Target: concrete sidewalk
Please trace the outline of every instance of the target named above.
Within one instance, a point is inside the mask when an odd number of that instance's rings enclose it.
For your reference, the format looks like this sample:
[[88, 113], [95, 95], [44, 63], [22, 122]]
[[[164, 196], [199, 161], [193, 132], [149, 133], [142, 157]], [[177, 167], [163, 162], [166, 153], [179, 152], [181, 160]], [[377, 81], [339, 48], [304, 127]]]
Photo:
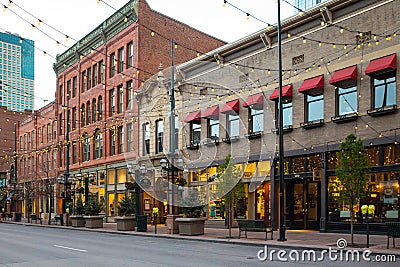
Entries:
[[[274, 232], [274, 240], [270, 240], [270, 234], [268, 234], [268, 240], [265, 242], [265, 233], [255, 232], [248, 232], [248, 238], [244, 238], [244, 232], [239, 240], [238, 235], [238, 228], [231, 229], [231, 235], [229, 238], [229, 230], [217, 228], [205, 228], [205, 234], [198, 236], [182, 236], [178, 234], [169, 234], [165, 225], [157, 225], [157, 235], [153, 225], [147, 225], [147, 232], [127, 231], [118, 231], [115, 223], [104, 223], [102, 228], [92, 229], [84, 228], [75, 228], [70, 226], [48, 225], [46, 220], [43, 220], [43, 224], [37, 223], [28, 223], [26, 219], [22, 219], [22, 222], [17, 222], [3, 221], [7, 223], [22, 224], [32, 226], [59, 228], [84, 231], [103, 232], [115, 234], [120, 234], [174, 239], [204, 241], [202, 242], [214, 242], [234, 244], [240, 244], [260, 247], [260, 250], [265, 245], [276, 248], [311, 249], [319, 250], [332, 248], [333, 249], [338, 249], [337, 244], [338, 239], [345, 239], [350, 246], [351, 234], [333, 233], [321, 233], [317, 231], [303, 230], [287, 230], [286, 233], [287, 242], [276, 241], [279, 236], [279, 231]], [[396, 248], [393, 248], [392, 238], [389, 244], [389, 249], [386, 248], [387, 244], [387, 236], [379, 235], [370, 235], [370, 245], [369, 250], [376, 254], [394, 254], [400, 256], [400, 239], [396, 240], [398, 244]], [[358, 246], [356, 248], [348, 246], [348, 249], [353, 249], [366, 250], [366, 235], [358, 234], [354, 235], [355, 242]]]

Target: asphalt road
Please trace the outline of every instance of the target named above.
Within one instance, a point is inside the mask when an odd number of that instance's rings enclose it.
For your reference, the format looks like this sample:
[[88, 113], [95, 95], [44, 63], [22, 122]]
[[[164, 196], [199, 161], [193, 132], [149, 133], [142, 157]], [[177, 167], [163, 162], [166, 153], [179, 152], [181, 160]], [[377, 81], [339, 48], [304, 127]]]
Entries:
[[[113, 234], [55, 228], [38, 227], [26, 225], [0, 223], [0, 266], [97, 266], [225, 266], [322, 266], [383, 266], [398, 266], [399, 258], [397, 263], [382, 263], [361, 261], [357, 263], [330, 261], [327, 256], [323, 263], [306, 261], [296, 262], [292, 261], [286, 262], [278, 262], [276, 252], [273, 260], [259, 261], [257, 254], [264, 247], [225, 244], [221, 243], [192, 241], [127, 235]], [[268, 248], [269, 255], [274, 248]], [[261, 253], [261, 257], [265, 254]]]

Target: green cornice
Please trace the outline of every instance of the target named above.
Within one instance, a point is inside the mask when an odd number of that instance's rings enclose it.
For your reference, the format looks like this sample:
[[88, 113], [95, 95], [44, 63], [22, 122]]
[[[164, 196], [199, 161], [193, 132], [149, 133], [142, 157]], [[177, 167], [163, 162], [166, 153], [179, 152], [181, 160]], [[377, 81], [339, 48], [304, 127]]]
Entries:
[[[56, 56], [56, 63], [52, 66], [57, 76], [62, 71], [79, 61], [81, 55], [85, 56], [91, 52], [91, 50], [97, 49], [123, 30], [130, 25], [137, 22], [138, 18], [137, 16], [138, 0], [132, 0], [112, 15], [101, 24], [63, 53]], [[124, 20], [125, 17], [129, 19], [126, 23]]]

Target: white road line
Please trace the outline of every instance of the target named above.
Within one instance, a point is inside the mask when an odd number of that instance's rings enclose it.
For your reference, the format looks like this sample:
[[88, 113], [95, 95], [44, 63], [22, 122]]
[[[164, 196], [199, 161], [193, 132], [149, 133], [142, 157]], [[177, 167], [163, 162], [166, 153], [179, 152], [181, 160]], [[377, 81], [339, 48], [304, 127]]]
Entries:
[[89, 252], [86, 250], [79, 249], [67, 247], [64, 246], [54, 245], [54, 247], [66, 249], [75, 251], [84, 252]]

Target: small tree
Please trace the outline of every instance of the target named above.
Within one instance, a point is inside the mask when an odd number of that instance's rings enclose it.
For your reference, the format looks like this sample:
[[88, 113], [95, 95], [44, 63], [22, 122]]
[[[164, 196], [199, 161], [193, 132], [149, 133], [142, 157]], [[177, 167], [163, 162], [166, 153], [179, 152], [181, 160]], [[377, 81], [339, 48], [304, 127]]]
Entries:
[[98, 200], [97, 197], [91, 197], [89, 201], [84, 205], [85, 215], [90, 216], [95, 216], [99, 214], [101, 210], [101, 204]]
[[184, 215], [184, 217], [191, 218], [199, 218], [202, 216], [203, 210], [204, 205], [198, 204], [200, 203], [204, 203], [203, 200], [200, 195], [198, 190], [195, 188], [188, 188], [188, 193], [186, 197], [182, 199], [179, 200], [179, 205], [181, 208], [181, 210]]
[[368, 158], [365, 152], [365, 148], [362, 140], [358, 139], [354, 134], [349, 134], [346, 138], [344, 142], [340, 145], [340, 149], [337, 153], [338, 160], [338, 164], [336, 167], [336, 175], [338, 179], [338, 185], [341, 190], [339, 199], [345, 203], [349, 203], [350, 207], [351, 233], [351, 244], [354, 245], [354, 205], [364, 196], [367, 183], [366, 174], [368, 171]]
[[135, 214], [135, 200], [129, 197], [125, 197], [119, 202], [118, 209], [118, 215], [121, 216], [131, 216]]
[[233, 218], [233, 208], [238, 199], [245, 197], [244, 183], [241, 178], [242, 176], [241, 171], [231, 160], [231, 155], [228, 155], [225, 159], [224, 163], [218, 166], [217, 174], [217, 178], [215, 179], [216, 189], [216, 196], [224, 196], [225, 201], [226, 205], [227, 217], [227, 224], [229, 231], [229, 237], [231, 237], [231, 230]]
[[73, 214], [76, 215], [83, 215], [85, 211], [83, 203], [81, 197], [79, 197], [75, 204], [74, 208], [73, 209]]

